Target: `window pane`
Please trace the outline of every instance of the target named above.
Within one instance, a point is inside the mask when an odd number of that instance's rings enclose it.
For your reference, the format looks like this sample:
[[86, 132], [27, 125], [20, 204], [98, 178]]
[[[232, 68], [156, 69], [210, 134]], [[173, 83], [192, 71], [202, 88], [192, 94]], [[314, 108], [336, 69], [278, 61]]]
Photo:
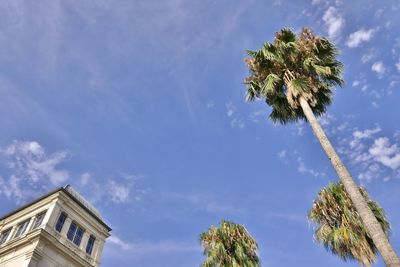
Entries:
[[79, 246], [83, 235], [84, 231], [82, 228], [78, 227], [75, 237], [73, 241], [75, 244]]
[[32, 229], [35, 229], [41, 225], [43, 220], [46, 213], [47, 212], [43, 212], [39, 214], [35, 217], [34, 225], [33, 223]]
[[4, 231], [0, 234], [0, 245], [2, 245], [7, 239], [11, 231], [11, 229], [6, 229], [8, 230]]
[[14, 236], [14, 238], [16, 238], [22, 235], [25, 231], [29, 223], [29, 220], [26, 221], [18, 225], [17, 228], [16, 232]]
[[55, 231], [61, 232], [62, 229], [64, 224], [67, 217], [67, 216], [64, 212], [62, 213], [61, 213], [59, 217], [55, 228], [57, 230]]
[[67, 234], [67, 238], [72, 241], [74, 238], [77, 227], [77, 225], [73, 222], [72, 222], [69, 229]]
[[90, 256], [92, 254], [93, 246], [94, 246], [95, 238], [94, 236], [90, 235], [87, 245], [86, 250], [86, 254], [87, 252]]

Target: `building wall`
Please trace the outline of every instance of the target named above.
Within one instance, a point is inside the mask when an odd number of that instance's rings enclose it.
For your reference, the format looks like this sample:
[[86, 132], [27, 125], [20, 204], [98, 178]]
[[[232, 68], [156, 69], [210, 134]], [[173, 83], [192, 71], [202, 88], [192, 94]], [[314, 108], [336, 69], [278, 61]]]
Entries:
[[[109, 235], [109, 230], [97, 219], [63, 191], [59, 191], [34, 204], [7, 217], [0, 221], [0, 233], [8, 229], [12, 229], [5, 243], [0, 246], [0, 267], [69, 267], [95, 267], [99, 266], [103, 247], [106, 239]], [[67, 238], [67, 233], [72, 222], [74, 222], [79, 225], [84, 229], [84, 233], [80, 245], [78, 246]], [[14, 235], [19, 224], [28, 219], [30, 220], [27, 229], [20, 237], [14, 238]], [[61, 212], [67, 213], [67, 218], [60, 233], [55, 230], [55, 226]], [[46, 213], [40, 226], [32, 230], [32, 226], [35, 221], [35, 216], [46, 210]], [[91, 255], [86, 253], [86, 246], [90, 235], [93, 235], [96, 239]]]

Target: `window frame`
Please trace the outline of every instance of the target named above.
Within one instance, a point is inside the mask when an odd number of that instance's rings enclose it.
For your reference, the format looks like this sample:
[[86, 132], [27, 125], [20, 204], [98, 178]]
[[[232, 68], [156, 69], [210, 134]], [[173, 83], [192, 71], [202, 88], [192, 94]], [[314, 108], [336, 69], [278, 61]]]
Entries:
[[11, 233], [12, 227], [10, 227], [0, 233], [0, 246], [6, 243], [8, 238], [9, 237]]
[[[59, 233], [61, 233], [67, 218], [68, 218], [68, 214], [65, 212], [61, 212], [58, 217], [57, 221], [54, 227], [55, 227], [55, 230]], [[60, 222], [60, 220], [63, 215], [64, 217], [62, 222]], [[61, 229], [58, 229], [59, 228]]]
[[14, 239], [22, 236], [26, 231], [28, 227], [29, 223], [31, 219], [31, 218], [28, 219], [20, 223], [16, 226], [16, 228], [15, 232], [13, 236]]
[[[69, 229], [67, 233], [67, 239], [79, 247], [81, 243], [84, 233], [85, 233], [85, 229], [79, 225], [76, 221], [72, 221], [70, 225]], [[72, 231], [71, 229], [74, 227], [74, 228]]]
[[87, 254], [91, 256], [93, 252], [94, 245], [96, 241], [96, 237], [94, 235], [90, 235], [88, 240], [87, 243], [86, 248], [85, 250]]
[[42, 224], [45, 216], [47, 212], [47, 210], [46, 210], [44, 211], [43, 211], [39, 213], [34, 217], [34, 221], [32, 225], [31, 230], [33, 230], [39, 228]]

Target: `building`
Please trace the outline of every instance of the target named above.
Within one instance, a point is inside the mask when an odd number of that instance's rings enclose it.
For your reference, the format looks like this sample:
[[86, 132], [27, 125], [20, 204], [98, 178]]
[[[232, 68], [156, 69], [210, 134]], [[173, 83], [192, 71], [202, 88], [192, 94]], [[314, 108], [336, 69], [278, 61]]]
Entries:
[[98, 211], [69, 186], [58, 189], [0, 218], [0, 267], [99, 267], [103, 248], [106, 238], [110, 236], [111, 229], [102, 219]]

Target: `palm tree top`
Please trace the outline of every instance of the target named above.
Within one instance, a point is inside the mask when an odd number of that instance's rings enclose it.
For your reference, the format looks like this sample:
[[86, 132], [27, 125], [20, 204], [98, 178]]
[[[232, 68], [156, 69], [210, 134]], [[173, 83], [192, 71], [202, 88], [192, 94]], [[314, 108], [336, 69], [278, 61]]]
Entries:
[[[317, 198], [314, 202], [313, 206], [308, 215], [309, 219], [312, 223], [316, 224], [315, 237], [317, 241], [324, 245], [325, 248], [345, 260], [354, 259], [364, 266], [368, 266], [376, 260], [377, 249], [370, 236], [367, 232], [361, 219], [344, 188], [342, 183], [332, 183], [320, 191]], [[375, 202], [370, 199], [367, 192], [363, 188], [359, 188], [360, 192], [367, 202], [386, 235], [388, 235], [390, 230], [390, 226], [388, 222], [383, 209]]]
[[245, 83], [247, 86], [247, 100], [263, 99], [273, 108], [270, 117], [272, 120], [283, 124], [301, 119], [306, 119], [299, 103], [301, 97], [307, 100], [316, 116], [320, 115], [325, 112], [327, 106], [331, 103], [332, 91], [334, 87], [343, 85], [342, 73], [343, 67], [342, 63], [337, 60], [338, 50], [327, 38], [316, 36], [309, 28], [303, 28], [298, 37], [290, 28], [285, 28], [275, 34], [274, 43], [266, 42], [261, 49], [254, 51], [247, 51], [249, 57], [245, 59], [250, 71], [250, 75], [246, 78]]
[[219, 227], [212, 226], [205, 232], [200, 235], [200, 240], [204, 248], [204, 253], [207, 257], [200, 267], [260, 267], [260, 262], [257, 253], [258, 245], [243, 225], [233, 223], [228, 221], [222, 220], [220, 223]]

